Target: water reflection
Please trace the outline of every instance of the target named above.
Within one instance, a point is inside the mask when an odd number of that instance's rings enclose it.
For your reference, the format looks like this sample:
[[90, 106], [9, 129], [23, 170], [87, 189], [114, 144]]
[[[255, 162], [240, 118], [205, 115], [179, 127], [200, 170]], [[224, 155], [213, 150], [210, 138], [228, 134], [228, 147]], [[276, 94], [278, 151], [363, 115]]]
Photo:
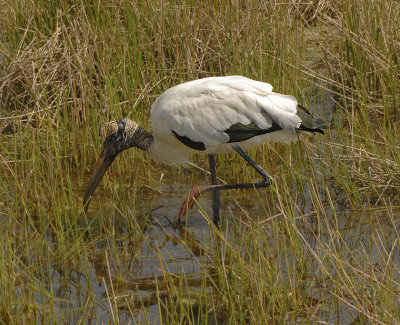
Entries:
[[[202, 195], [199, 205], [192, 209], [184, 223], [178, 226], [173, 222], [181, 201], [193, 184], [207, 184], [209, 175], [205, 172], [194, 168], [179, 170], [159, 168], [159, 174], [164, 175], [158, 184], [135, 189], [128, 181], [120, 188], [115, 187], [115, 193], [121, 193], [122, 200], [113, 200], [99, 188], [86, 216], [79, 216], [81, 245], [89, 247], [79, 265], [69, 264], [68, 255], [61, 261], [51, 263], [51, 269], [37, 273], [32, 281], [46, 283], [49, 294], [54, 296], [56, 302], [55, 313], [60, 321], [75, 323], [81, 320], [82, 309], [93, 323], [107, 323], [117, 312], [122, 323], [131, 321], [157, 323], [168, 314], [159, 311], [174, 304], [175, 295], [167, 287], [172, 283], [188, 294], [179, 296], [195, 311], [198, 305], [198, 292], [205, 292], [211, 296], [217, 282], [211, 261], [218, 246], [212, 222], [206, 215], [211, 215], [211, 194]], [[334, 284], [333, 277], [340, 276], [341, 269], [333, 265], [329, 277], [322, 268], [324, 257], [333, 261], [340, 251], [340, 260], [350, 272], [360, 272], [368, 265], [372, 266], [377, 278], [385, 276], [389, 264], [385, 261], [392, 261], [392, 276], [399, 276], [399, 247], [395, 245], [400, 219], [392, 219], [396, 212], [389, 206], [378, 209], [352, 210], [338, 188], [330, 188], [329, 178], [318, 172], [327, 168], [314, 153], [309, 160], [320, 188], [309, 188], [304, 177], [311, 177], [304, 157], [304, 171], [288, 187], [293, 212], [284, 211], [279, 204], [271, 199], [274, 188], [263, 191], [238, 191], [222, 194], [221, 211], [224, 235], [245, 257], [250, 256], [258, 249], [274, 252], [275, 247], [285, 241], [291, 243], [285, 224], [289, 223], [299, 232], [302, 244], [310, 258], [307, 265], [312, 269], [297, 281], [302, 283], [301, 289], [310, 306], [316, 306], [331, 298], [331, 288]], [[32, 233], [39, 232], [45, 234], [56, 250], [59, 244], [51, 225], [45, 224], [40, 216], [40, 200], [32, 198], [29, 209]], [[318, 311], [320, 317], [330, 323], [343, 323], [356, 318], [357, 310], [344, 304], [340, 308]], [[249, 229], [257, 229], [264, 234], [257, 247], [247, 247], [241, 243], [245, 236], [253, 236]], [[0, 212], [4, 217], [9, 214], [5, 207], [10, 207], [15, 195], [11, 192], [1, 193]], [[282, 265], [280, 277], [288, 280], [291, 275], [285, 266], [297, 258], [294, 253], [290, 262], [286, 255], [275, 259]], [[324, 91], [325, 114], [329, 121], [333, 116], [334, 102], [328, 99], [329, 93]], [[38, 289], [34, 302], [45, 306], [50, 299]], [[320, 105], [322, 101], [318, 95], [310, 106]], [[114, 295], [118, 297], [118, 310], [112, 303]], [[333, 193], [336, 199], [332, 204], [329, 198]], [[224, 323], [214, 314], [212, 319], [218, 319], [217, 323]], [[31, 260], [30, 265], [42, 262]], [[166, 306], [160, 308], [159, 301]], [[317, 196], [322, 202], [315, 202]], [[276, 191], [281, 186], [278, 181]]]

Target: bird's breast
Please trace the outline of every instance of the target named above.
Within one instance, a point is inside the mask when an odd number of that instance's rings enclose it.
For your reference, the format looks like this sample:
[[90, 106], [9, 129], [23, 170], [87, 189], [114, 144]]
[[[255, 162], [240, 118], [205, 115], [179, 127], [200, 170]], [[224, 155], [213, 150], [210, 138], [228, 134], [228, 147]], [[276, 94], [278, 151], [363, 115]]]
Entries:
[[171, 131], [170, 134], [166, 134], [161, 136], [154, 135], [154, 142], [152, 146], [149, 150], [149, 155], [156, 163], [160, 163], [168, 165], [177, 164], [187, 164], [190, 160], [190, 156], [195, 151], [183, 144], [176, 139]]

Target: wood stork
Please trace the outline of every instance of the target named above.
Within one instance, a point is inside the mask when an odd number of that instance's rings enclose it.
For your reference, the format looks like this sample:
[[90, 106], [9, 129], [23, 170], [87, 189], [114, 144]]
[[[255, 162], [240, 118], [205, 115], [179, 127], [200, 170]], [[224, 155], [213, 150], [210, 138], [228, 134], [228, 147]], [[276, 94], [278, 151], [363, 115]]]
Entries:
[[[191, 208], [201, 193], [210, 191], [214, 193], [213, 201], [214, 223], [219, 224], [219, 190], [247, 188], [264, 188], [272, 185], [272, 179], [255, 161], [250, 158], [242, 148], [246, 149], [266, 141], [290, 142], [298, 139], [297, 131], [318, 132], [324, 134], [323, 129], [327, 128], [324, 122], [310, 114], [305, 108], [299, 105], [294, 97], [273, 92], [270, 84], [252, 80], [241, 76], [228, 76], [224, 77], [211, 77], [187, 82], [170, 88], [157, 98], [151, 109], [152, 134], [127, 117], [108, 123], [106, 136], [102, 150], [91, 175], [88, 187], [83, 200], [84, 208], [86, 213], [91, 198], [102, 177], [119, 153], [133, 146], [148, 152], [155, 162], [167, 164], [186, 164], [194, 151], [202, 151], [208, 155], [210, 167], [212, 184], [193, 187], [187, 198], [183, 201], [177, 217], [178, 222], [186, 213], [187, 209]], [[261, 182], [251, 183], [217, 185], [215, 162], [215, 154], [233, 152], [235, 151], [242, 156], [262, 177]]]

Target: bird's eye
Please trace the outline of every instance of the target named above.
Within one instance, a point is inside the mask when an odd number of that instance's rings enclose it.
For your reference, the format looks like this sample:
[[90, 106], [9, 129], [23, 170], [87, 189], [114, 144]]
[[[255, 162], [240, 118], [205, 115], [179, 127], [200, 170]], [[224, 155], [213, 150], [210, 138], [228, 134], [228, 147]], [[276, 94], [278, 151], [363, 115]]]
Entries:
[[115, 140], [117, 136], [115, 133], [111, 135], [111, 140]]

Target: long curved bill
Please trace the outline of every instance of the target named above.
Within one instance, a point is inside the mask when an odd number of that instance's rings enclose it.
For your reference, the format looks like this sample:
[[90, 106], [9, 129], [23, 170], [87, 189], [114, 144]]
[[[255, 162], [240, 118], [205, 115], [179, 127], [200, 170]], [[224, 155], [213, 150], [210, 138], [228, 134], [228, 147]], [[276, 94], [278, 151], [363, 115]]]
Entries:
[[87, 212], [91, 198], [95, 191], [99, 183], [103, 176], [110, 166], [118, 154], [111, 151], [112, 148], [108, 145], [104, 145], [101, 153], [99, 157], [96, 162], [95, 166], [90, 178], [89, 184], [84, 197], [83, 204], [85, 213]]

